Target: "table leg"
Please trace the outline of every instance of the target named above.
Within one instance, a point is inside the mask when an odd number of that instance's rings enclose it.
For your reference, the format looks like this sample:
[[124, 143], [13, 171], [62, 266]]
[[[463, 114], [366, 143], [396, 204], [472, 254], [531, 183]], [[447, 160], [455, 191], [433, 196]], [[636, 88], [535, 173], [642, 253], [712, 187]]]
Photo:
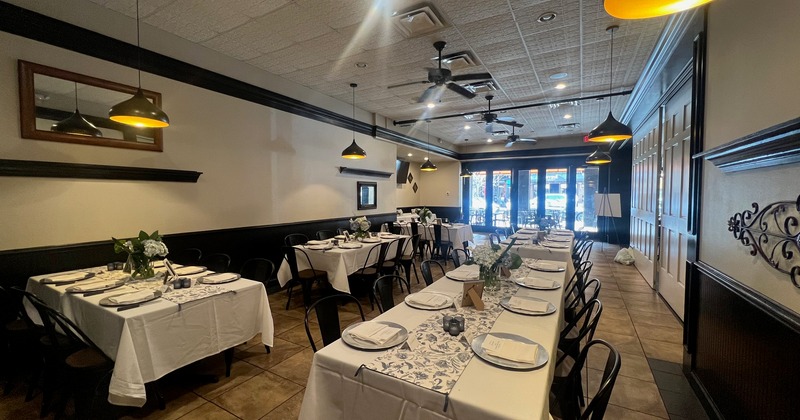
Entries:
[[232, 347], [228, 349], [227, 349], [223, 352], [225, 361], [226, 369], [226, 377], [230, 377], [231, 367], [233, 359], [234, 352], [234, 348]]

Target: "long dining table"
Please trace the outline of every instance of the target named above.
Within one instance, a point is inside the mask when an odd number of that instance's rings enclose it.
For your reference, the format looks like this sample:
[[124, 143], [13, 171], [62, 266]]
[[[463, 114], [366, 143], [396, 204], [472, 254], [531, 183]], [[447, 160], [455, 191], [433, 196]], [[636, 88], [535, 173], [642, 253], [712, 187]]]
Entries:
[[[366, 265], [376, 264], [379, 256], [379, 248], [370, 253], [372, 248], [386, 242], [390, 242], [387, 252], [387, 258], [394, 257], [397, 251], [397, 245], [400, 239], [410, 239], [408, 235], [398, 235], [386, 233], [382, 233], [375, 237], [370, 239], [376, 242], [359, 242], [355, 241], [345, 244], [342, 240], [339, 245], [331, 245], [324, 247], [298, 245], [294, 247], [302, 250], [309, 256], [308, 261], [299, 255], [297, 259], [298, 270], [313, 268], [319, 271], [326, 271], [329, 282], [334, 289], [347, 293], [351, 293], [347, 275], [353, 274]], [[291, 270], [284, 257], [277, 274], [277, 278], [282, 288], [291, 280]], [[403, 246], [411, 254], [411, 247]]]
[[[146, 401], [145, 384], [152, 382], [181, 367], [240, 345], [260, 333], [263, 345], [273, 346], [274, 329], [272, 316], [264, 285], [260, 282], [241, 278], [222, 284], [198, 284], [198, 278], [214, 274], [199, 267], [196, 274], [181, 276], [191, 278], [193, 285], [188, 288], [167, 291], [159, 298], [136, 305], [112, 307], [101, 306], [101, 301], [111, 296], [158, 288], [163, 281], [128, 281], [125, 285], [96, 294], [67, 292], [70, 287], [105, 278], [125, 278], [121, 271], [106, 271], [104, 267], [72, 271], [93, 276], [82, 282], [48, 284], [48, 279], [57, 278], [65, 273], [36, 276], [29, 278], [26, 289], [69, 318], [115, 363], [109, 387], [108, 402], [117, 405], [142, 407]], [[29, 308], [29, 313], [38, 318]]]
[[[553, 378], [557, 344], [561, 327], [563, 290], [569, 271], [545, 272], [531, 270], [528, 266], [542, 261], [527, 259], [522, 268], [512, 271], [512, 278], [521, 279], [531, 276], [557, 282], [554, 290], [536, 290], [520, 287], [512, 281], [505, 281], [500, 291], [484, 293], [485, 310], [480, 312], [473, 306], [460, 307], [464, 282], [442, 277], [421, 292], [439, 293], [453, 297], [457, 308], [451, 307], [439, 310], [420, 310], [401, 302], [374, 320], [400, 324], [417, 343], [412, 351], [401, 346], [381, 351], [364, 351], [350, 346], [340, 339], [315, 353], [300, 414], [301, 419], [504, 419], [519, 419], [548, 418], [549, 388]], [[545, 364], [537, 369], [524, 371], [510, 370], [493, 365], [474, 355], [469, 344], [481, 332], [516, 334], [541, 345], [547, 356]], [[539, 316], [522, 315], [499, 307], [499, 299], [511, 296], [533, 297], [549, 301], [555, 308], [551, 314]], [[466, 319], [465, 340], [448, 335], [440, 326], [444, 315], [463, 315]], [[550, 260], [549, 264], [565, 267], [567, 263]]]

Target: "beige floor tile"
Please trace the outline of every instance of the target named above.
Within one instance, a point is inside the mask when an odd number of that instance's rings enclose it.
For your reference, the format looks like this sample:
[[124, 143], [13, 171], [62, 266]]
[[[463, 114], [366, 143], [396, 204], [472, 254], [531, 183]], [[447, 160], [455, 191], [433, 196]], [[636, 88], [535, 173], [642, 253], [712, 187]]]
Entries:
[[681, 364], [683, 360], [683, 352], [682, 345], [668, 342], [644, 339], [639, 340], [647, 357]]
[[227, 377], [223, 374], [218, 376], [218, 381], [214, 383], [205, 383], [192, 387], [193, 391], [204, 398], [210, 400], [235, 387], [241, 384], [264, 371], [262, 369], [246, 362], [239, 360], [234, 360], [231, 369], [231, 376]]
[[625, 305], [629, 311], [632, 310], [636, 311], [666, 314], [670, 315], [672, 313], [668, 306], [660, 301], [647, 303], [641, 302], [627, 302], [626, 300]]
[[604, 418], [608, 419], [619, 420], [656, 420], [662, 418], [647, 414], [636, 411], [631, 410], [615, 405], [609, 404], [606, 411]]
[[602, 302], [603, 308], [609, 307], [610, 308], [619, 308], [623, 309], [627, 307], [623, 299], [616, 298], [610, 297], [607, 298], [602, 296], [603, 291], [601, 288], [601, 292], [600, 301]]
[[683, 328], [673, 313], [666, 314], [661, 312], [646, 312], [630, 309], [629, 312], [631, 318], [635, 324], [648, 324], [656, 327]]
[[236, 416], [216, 405], [210, 402], [206, 402], [206, 403], [185, 415], [180, 418], [186, 420], [193, 419], [216, 420], [234, 420], [238, 419]]
[[276, 335], [280, 334], [292, 328], [303, 324], [303, 319], [287, 315], [281, 312], [273, 311], [273, 315], [274, 333]]
[[606, 317], [604, 312], [601, 316], [597, 327], [597, 331], [604, 331], [622, 335], [632, 336], [636, 336], [636, 331], [632, 322], [628, 319], [617, 319]]
[[594, 338], [598, 339], [602, 339], [607, 341], [620, 352], [642, 355], [644, 355], [644, 352], [638, 338], [635, 336], [629, 336], [603, 331], [596, 331]]
[[270, 368], [268, 371], [280, 376], [300, 385], [305, 386], [311, 367], [313, 355], [313, 351], [309, 348], [300, 352], [280, 363]]
[[9, 395], [4, 395], [0, 392], [0, 418], [4, 419], [27, 420], [39, 420], [39, 411], [41, 404], [41, 393], [37, 393], [34, 399], [25, 403], [26, 386], [20, 381], [12, 390]]
[[678, 344], [683, 344], [683, 329], [670, 328], [662, 326], [654, 328], [652, 325], [639, 323], [634, 325], [640, 339], [645, 339], [661, 341]]
[[602, 301], [602, 299], [607, 298], [623, 299], [623, 295], [617, 290], [609, 290], [605, 285], [601, 285], [601, 289], [599, 295], [599, 297]]
[[[654, 378], [646, 357], [640, 354], [620, 353], [621, 359], [621, 364], [620, 375], [637, 379], [648, 382], [654, 382]], [[601, 370], [604, 368], [607, 358], [608, 352], [599, 347], [593, 347], [595, 350], [589, 352], [587, 365], [591, 368]]]
[[644, 302], [642, 303], [662, 302], [661, 299], [655, 291], [643, 292], [639, 292], [622, 290], [620, 293], [622, 298], [627, 302]]
[[254, 377], [235, 388], [224, 393], [211, 401], [242, 419], [259, 419], [285, 402], [300, 391], [302, 387], [288, 380], [267, 371]]
[[[615, 383], [610, 399], [610, 403], [627, 409], [662, 418], [668, 418], [668, 414], [661, 398], [659, 390], [655, 383], [641, 380], [625, 376], [619, 375]], [[589, 396], [593, 396], [595, 393], [602, 375], [602, 370], [589, 369]]]
[[296, 394], [279, 406], [260, 419], [263, 420], [273, 420], [296, 419], [299, 417], [301, 407], [304, 395], [304, 390]]
[[[623, 320], [632, 320], [627, 310], [623, 308], [613, 308], [604, 306], [603, 311], [601, 317], [603, 318], [607, 318]], [[601, 301], [603, 296], [600, 296]]]
[[[305, 325], [302, 323], [276, 336], [276, 338], [280, 338], [291, 343], [305, 347], [310, 347], [308, 336], [305, 329]], [[321, 336], [318, 327], [316, 323], [310, 323], [310, 332], [315, 341], [320, 340]]]
[[254, 365], [263, 369], [267, 369], [277, 364], [302, 351], [305, 347], [295, 344], [277, 337], [274, 340], [274, 345], [268, 355], [262, 346], [255, 346], [242, 352], [237, 352], [235, 356], [242, 360]]
[[191, 391], [170, 383], [159, 386], [164, 397], [166, 405], [164, 410], [159, 409], [153, 398], [149, 399], [144, 407], [139, 409], [133, 408], [127, 408], [124, 415], [119, 418], [124, 419], [136, 419], [171, 420], [179, 418], [194, 410], [207, 401]]

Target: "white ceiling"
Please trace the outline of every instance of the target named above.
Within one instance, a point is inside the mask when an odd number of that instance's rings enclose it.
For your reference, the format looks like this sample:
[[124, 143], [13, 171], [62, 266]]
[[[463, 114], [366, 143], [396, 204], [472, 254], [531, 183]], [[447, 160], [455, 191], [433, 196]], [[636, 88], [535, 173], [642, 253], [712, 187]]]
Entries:
[[[430, 111], [416, 100], [428, 85], [422, 84], [390, 89], [386, 86], [427, 79], [426, 67], [435, 67], [433, 41], [447, 41], [443, 55], [468, 50], [478, 65], [454, 71], [454, 74], [489, 72], [498, 88], [494, 93], [493, 109], [608, 93], [610, 64], [610, 35], [605, 29], [613, 23], [621, 27], [614, 35], [613, 92], [632, 89], [643, 70], [667, 18], [621, 21], [606, 14], [600, 0], [432, 0], [428, 2], [397, 0], [139, 0], [142, 22], [348, 103], [352, 102], [350, 83], [357, 83], [356, 106], [398, 121], [486, 109], [485, 92], [470, 100], [447, 90], [437, 107]], [[585, 100], [575, 106], [530, 108], [503, 113], [525, 126], [516, 133], [524, 137], [550, 138], [573, 134], [580, 138], [605, 118], [609, 108], [608, 101]], [[431, 33], [407, 39], [391, 21], [391, 14], [418, 4], [433, 5], [446, 27]], [[484, 144], [487, 137], [482, 127], [460, 118], [431, 121], [431, 134], [461, 146]], [[136, 0], [89, 0], [131, 17], [136, 17]], [[622, 95], [611, 100], [614, 115], [620, 116], [628, 97]], [[551, 22], [540, 23], [536, 19], [546, 11], [558, 14]], [[580, 128], [569, 131], [556, 128], [563, 123], [580, 123]], [[569, 75], [561, 80], [551, 80], [550, 75], [565, 72]], [[555, 84], [566, 83], [566, 89], [556, 90]], [[417, 131], [414, 136], [425, 140], [425, 133]], [[367, 63], [367, 68], [356, 67], [356, 63]]]

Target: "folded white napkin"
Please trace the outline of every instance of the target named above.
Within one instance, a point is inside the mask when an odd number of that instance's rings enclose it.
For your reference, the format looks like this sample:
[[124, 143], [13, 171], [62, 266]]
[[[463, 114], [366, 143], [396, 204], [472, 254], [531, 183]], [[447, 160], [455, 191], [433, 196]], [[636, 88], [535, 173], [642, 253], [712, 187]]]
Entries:
[[375, 322], [364, 322], [349, 330], [350, 336], [360, 340], [378, 345], [382, 345], [394, 338], [401, 330], [398, 328], [392, 327], [388, 325]]
[[546, 238], [547, 241], [558, 242], [569, 242], [573, 239], [569, 236], [562, 236], [554, 235], [556, 236], [551, 235]]
[[203, 277], [203, 283], [208, 283], [212, 284], [217, 283], [224, 283], [229, 281], [238, 277], [238, 275], [234, 273], [220, 273]]
[[568, 248], [570, 244], [563, 242], [543, 242], [542, 245], [546, 247], [553, 248]]
[[310, 245], [325, 245], [329, 243], [329, 241], [325, 240], [310, 240], [305, 244]]
[[528, 363], [535, 364], [538, 350], [538, 345], [525, 343], [507, 339], [499, 338], [490, 334], [486, 336], [481, 348], [489, 355], [517, 362]]
[[479, 278], [480, 269], [478, 265], [472, 264], [474, 265], [463, 265], [451, 271], [447, 272], [447, 276], [454, 279], [463, 280], [475, 280]]
[[448, 302], [448, 298], [444, 296], [436, 294], [430, 293], [414, 293], [416, 294], [409, 295], [408, 299], [413, 303], [421, 306], [434, 308], [443, 306]]
[[75, 273], [71, 273], [53, 276], [49, 277], [46, 279], [54, 283], [72, 282], [84, 279], [88, 276], [86, 272], [77, 272]]
[[553, 280], [549, 280], [533, 277], [525, 277], [519, 281], [527, 286], [536, 287], [546, 288], [550, 288], [554, 287], [555, 283]]
[[362, 242], [367, 243], [377, 243], [382, 241], [380, 240], [382, 239], [369, 237], [370, 238], [364, 238], [362, 241]]
[[361, 248], [364, 246], [362, 244], [358, 243], [340, 243], [339, 247], [345, 249], [356, 249]]
[[508, 304], [511, 308], [519, 309], [531, 312], [546, 312], [549, 306], [548, 302], [536, 300], [527, 299], [515, 296], [514, 296], [509, 299]]
[[531, 235], [519, 234], [515, 234], [510, 237], [513, 238], [520, 240], [527, 240], [531, 239], [532, 236]]
[[528, 265], [528, 267], [533, 269], [548, 270], [552, 270], [554, 271], [559, 269], [559, 265], [552, 263], [539, 261]]
[[307, 245], [306, 247], [307, 249], [316, 250], [323, 250], [332, 249], [333, 245], [328, 243], [324, 243], [326, 244], [321, 244]]
[[116, 284], [118, 280], [114, 280], [102, 279], [88, 282], [84, 282], [79, 285], [73, 286], [67, 289], [74, 291], [87, 291], [100, 290], [111, 286]]
[[344, 235], [337, 235], [333, 238], [338, 239], [346, 239], [346, 236]]
[[203, 271], [201, 271], [201, 267], [195, 266], [186, 266], [178, 268], [174, 271], [178, 275], [185, 275], [196, 274]]
[[140, 302], [152, 297], [154, 292], [145, 290], [144, 291], [140, 291], [128, 293], [121, 295], [113, 297], [108, 298], [109, 301], [115, 304], [123, 304]]

